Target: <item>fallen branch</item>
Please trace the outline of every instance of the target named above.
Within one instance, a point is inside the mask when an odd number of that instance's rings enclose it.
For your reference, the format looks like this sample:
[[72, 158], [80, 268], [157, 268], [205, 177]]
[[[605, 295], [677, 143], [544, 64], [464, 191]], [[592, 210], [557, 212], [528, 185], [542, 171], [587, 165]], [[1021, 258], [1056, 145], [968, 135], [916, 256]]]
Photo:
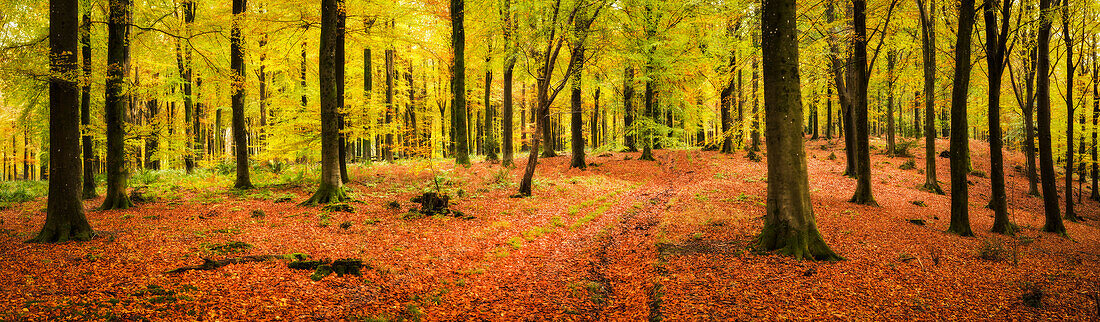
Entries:
[[213, 260], [206, 258], [202, 258], [204, 262], [203, 264], [195, 266], [188, 266], [182, 267], [166, 272], [166, 273], [171, 274], [180, 273], [192, 270], [213, 270], [227, 265], [252, 262], [263, 262], [276, 259], [281, 259], [285, 256], [277, 255], [257, 255], [253, 256], [247, 256], [217, 260]]

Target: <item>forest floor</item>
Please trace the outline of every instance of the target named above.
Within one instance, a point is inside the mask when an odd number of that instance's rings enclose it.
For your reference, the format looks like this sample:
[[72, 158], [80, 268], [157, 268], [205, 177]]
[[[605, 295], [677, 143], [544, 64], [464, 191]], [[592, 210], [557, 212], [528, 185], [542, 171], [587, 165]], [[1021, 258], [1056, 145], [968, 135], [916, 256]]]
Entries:
[[[949, 196], [923, 192], [923, 146], [913, 147], [917, 169], [899, 169], [909, 158], [883, 156], [883, 141], [872, 140], [873, 184], [878, 207], [848, 204], [856, 182], [844, 176], [843, 141], [807, 141], [811, 191], [817, 223], [826, 242], [846, 260], [835, 262], [801, 261], [749, 249], [765, 214], [766, 162], [748, 162], [743, 151], [730, 155], [694, 150], [657, 150], [657, 162], [637, 161], [638, 153], [611, 153], [587, 158], [593, 165], [586, 170], [568, 169], [568, 156], [541, 159], [533, 198], [511, 198], [522, 169], [508, 171], [484, 162], [456, 168], [449, 162], [406, 161], [391, 165], [351, 166], [351, 213], [296, 206], [315, 186], [301, 178], [244, 192], [226, 190], [226, 176], [210, 175], [173, 183], [160, 199], [128, 210], [88, 212], [89, 221], [101, 236], [88, 242], [48, 245], [22, 243], [35, 234], [44, 221], [44, 198], [11, 206], [0, 214], [0, 320], [176, 319], [191, 320], [304, 320], [600, 320], [913, 319], [1084, 320], [1097, 318], [1100, 283], [1100, 206], [1088, 199], [1076, 207], [1085, 221], [1067, 224], [1068, 237], [1044, 233], [1041, 199], [1028, 196], [1021, 154], [1009, 152], [1006, 167], [1011, 216], [1022, 230], [1014, 237], [989, 233], [993, 218], [988, 208], [989, 180], [980, 173], [970, 175], [970, 215], [975, 238], [944, 233], [949, 223]], [[288, 269], [286, 260], [236, 264], [169, 275], [168, 270], [202, 263], [202, 259], [303, 252], [316, 259], [358, 258], [368, 265], [361, 276], [330, 276], [315, 283], [307, 270]], [[415, 195], [434, 188], [433, 180], [456, 198], [454, 208], [474, 218], [404, 216]], [[972, 141], [974, 169], [989, 173], [988, 147], [982, 142]], [[936, 160], [943, 188], [949, 188], [947, 159]], [[910, 224], [909, 219], [923, 219], [926, 225]], [[100, 199], [86, 201], [91, 209]]]

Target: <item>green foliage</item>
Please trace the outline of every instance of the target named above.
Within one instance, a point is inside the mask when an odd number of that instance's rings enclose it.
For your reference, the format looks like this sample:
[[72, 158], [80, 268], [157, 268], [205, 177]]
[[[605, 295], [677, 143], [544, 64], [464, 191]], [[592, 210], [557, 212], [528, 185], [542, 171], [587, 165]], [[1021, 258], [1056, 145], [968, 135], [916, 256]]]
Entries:
[[248, 249], [253, 248], [253, 245], [244, 242], [238, 241], [229, 242], [218, 244], [204, 244], [203, 248], [208, 251], [215, 254], [225, 254], [242, 252]]
[[46, 195], [48, 187], [47, 182], [41, 181], [12, 181], [0, 183], [0, 207], [9, 207], [13, 204], [16, 204], [31, 201]]

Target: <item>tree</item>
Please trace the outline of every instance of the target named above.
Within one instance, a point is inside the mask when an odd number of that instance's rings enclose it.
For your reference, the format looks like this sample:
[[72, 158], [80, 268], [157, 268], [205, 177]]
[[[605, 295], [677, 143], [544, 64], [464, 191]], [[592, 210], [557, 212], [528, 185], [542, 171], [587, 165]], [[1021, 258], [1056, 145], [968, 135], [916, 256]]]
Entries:
[[456, 149], [456, 163], [460, 165], [469, 165], [468, 131], [467, 131], [465, 87], [465, 37], [463, 23], [465, 11], [464, 6], [464, 0], [450, 0], [450, 13], [452, 34], [452, 48], [453, 52], [451, 81], [452, 107], [452, 113], [455, 122], [453, 126]]
[[1061, 234], [1065, 234], [1065, 229], [1059, 209], [1057, 189], [1055, 182], [1054, 164], [1052, 154], [1050, 91], [1049, 84], [1050, 67], [1049, 48], [1051, 28], [1050, 12], [1051, 8], [1050, 0], [1039, 0], [1039, 23], [1037, 47], [1036, 81], [1037, 119], [1038, 117], [1037, 136], [1039, 144], [1039, 157], [1042, 191], [1044, 201], [1045, 217], [1044, 231]]
[[625, 128], [624, 138], [625, 152], [636, 152], [637, 150], [635, 133], [637, 133], [634, 122], [634, 111], [633, 107], [634, 95], [634, 70], [632, 66], [628, 66], [624, 68], [623, 87], [623, 98], [624, 110], [623, 114], [624, 120], [624, 130]]
[[[194, 101], [192, 95], [192, 86], [191, 45], [185, 46], [181, 45], [182, 39], [176, 38], [177, 69], [183, 82], [182, 84], [185, 124], [194, 124], [185, 128], [185, 139], [190, 138], [194, 138], [186, 142], [187, 150], [184, 154], [184, 163], [186, 172], [191, 173], [195, 165], [195, 159], [196, 149], [201, 149], [201, 143], [198, 132], [198, 118], [197, 113], [194, 109]], [[195, 3], [189, 0], [181, 2], [181, 7], [183, 14], [184, 36], [190, 39], [192, 26], [196, 13]]]
[[1097, 37], [1094, 35], [1092, 45], [1092, 69], [1093, 73], [1092, 88], [1093, 107], [1092, 118], [1092, 134], [1091, 157], [1092, 164], [1091, 171], [1092, 192], [1089, 198], [1096, 201], [1100, 201], [1100, 163], [1098, 163], [1098, 128], [1100, 128], [1100, 61], [1097, 60]]
[[895, 83], [897, 79], [895, 72], [895, 68], [898, 53], [896, 49], [891, 49], [887, 54], [887, 104], [887, 115], [887, 155], [893, 157], [896, 153], [895, 121], [894, 114], [894, 101]]
[[1007, 43], [1011, 10], [1011, 1], [1004, 0], [1000, 8], [1000, 15], [1002, 19], [999, 32], [998, 29], [996, 0], [985, 0], [983, 5], [986, 37], [986, 60], [988, 68], [988, 118], [991, 167], [990, 173], [992, 193], [990, 206], [994, 211], [994, 223], [991, 231], [1004, 234], [1010, 234], [1014, 231], [1007, 212], [1007, 198], [1005, 190], [1003, 158], [1003, 146], [1001, 130], [1000, 89], [1007, 53]]
[[107, 133], [106, 170], [106, 192], [104, 202], [98, 209], [102, 210], [119, 209], [126, 209], [132, 206], [132, 202], [127, 194], [128, 176], [125, 159], [125, 145], [124, 138], [125, 134], [123, 114], [129, 99], [129, 91], [127, 78], [130, 72], [129, 55], [129, 41], [131, 18], [130, 12], [131, 6], [130, 0], [110, 0], [109, 5], [108, 31], [107, 76], [105, 95], [105, 120]]
[[485, 57], [485, 62], [486, 72], [485, 70], [484, 101], [483, 106], [485, 111], [484, 120], [484, 147], [486, 154], [486, 161], [490, 163], [495, 163], [499, 161], [499, 157], [497, 154], [497, 144], [494, 126], [496, 115], [496, 111], [491, 101], [492, 69], [491, 70], [492, 36], [485, 40], [489, 48], [487, 49], [488, 53]]
[[319, 77], [321, 133], [321, 173], [319, 187], [311, 198], [301, 203], [301, 205], [310, 205], [336, 203], [345, 201], [349, 199], [344, 189], [339, 166], [339, 157], [338, 108], [336, 76], [336, 54], [338, 43], [338, 26], [337, 17], [344, 8], [344, 0], [322, 0], [321, 7], [321, 34], [319, 54]]
[[853, 26], [854, 30], [852, 59], [853, 63], [849, 68], [849, 78], [851, 82], [848, 85], [853, 93], [850, 98], [854, 133], [855, 137], [853, 141], [855, 150], [857, 187], [850, 202], [867, 205], [877, 205], [872, 194], [871, 182], [867, 96], [867, 91], [869, 76], [869, 68], [874, 64], [868, 64], [867, 50], [866, 15], [866, 0], [853, 0]]
[[[833, 84], [836, 88], [841, 116], [840, 120], [841, 128], [845, 143], [845, 152], [846, 166], [844, 176], [854, 177], [856, 173], [855, 136], [853, 132], [852, 105], [849, 90], [846, 67], [852, 65], [842, 61], [839, 57], [840, 50], [839, 45], [840, 41], [836, 35], [840, 32], [838, 27], [833, 26], [828, 30], [829, 68], [832, 74]], [[835, 0], [829, 0], [826, 4], [826, 16], [828, 25], [832, 26], [836, 22]]]
[[92, 236], [93, 231], [85, 216], [83, 205], [81, 199], [82, 190], [81, 179], [82, 172], [80, 139], [81, 133], [78, 123], [80, 118], [80, 103], [77, 94], [77, 37], [79, 25], [78, 18], [79, 7], [76, 0], [51, 0], [49, 4], [50, 14], [49, 19], [50, 73], [49, 85], [50, 101], [50, 115], [49, 120], [51, 159], [49, 165], [51, 175], [49, 183], [45, 223], [37, 236], [29, 241], [49, 243], [73, 240], [89, 240]]
[[571, 75], [571, 100], [570, 98], [571, 110], [570, 126], [571, 134], [571, 159], [570, 168], [586, 169], [585, 154], [585, 144], [583, 136], [583, 122], [582, 87], [582, 77], [584, 68], [585, 52], [585, 42], [588, 32], [586, 22], [590, 24], [590, 20], [585, 18], [582, 11], [579, 17], [574, 19], [573, 53], [571, 56], [571, 64], [576, 65], [571, 68], [573, 72]]
[[[1027, 49], [1023, 51], [1025, 57], [1021, 57], [1021, 61], [1018, 65], [1022, 75], [1010, 77], [1015, 97], [1023, 115], [1024, 137], [1023, 145], [1026, 167], [1025, 172], [1029, 185], [1028, 195], [1035, 196], [1040, 196], [1035, 153], [1035, 129], [1034, 122], [1036, 97], [1034, 92], [1035, 74], [1035, 67], [1037, 63], [1037, 52], [1034, 42], [1030, 40], [1034, 38], [1034, 29], [1028, 28], [1023, 37], [1028, 39], [1025, 44]], [[1018, 26], [1024, 24], [1023, 19], [1017, 19]], [[1013, 73], [1014, 69], [1010, 68], [1008, 72]], [[1022, 78], [1018, 82], [1016, 78]], [[1024, 10], [1032, 7], [1025, 7]]]
[[351, 181], [347, 171], [347, 152], [348, 142], [346, 130], [346, 118], [347, 114], [345, 102], [345, 49], [346, 27], [346, 9], [341, 2], [337, 11], [335, 57], [335, 70], [337, 110], [338, 149], [338, 158], [341, 181], [346, 184]]
[[936, 161], [935, 141], [936, 137], [935, 120], [936, 45], [935, 40], [935, 4], [934, 0], [926, 6], [922, 0], [916, 0], [920, 13], [920, 17], [923, 60], [924, 86], [924, 92], [925, 122], [924, 126], [925, 142], [925, 182], [921, 188], [940, 195], [944, 193], [938, 182], [936, 171]]
[[243, 37], [240, 26], [244, 18], [244, 14], [247, 9], [247, 0], [233, 0], [233, 18], [231, 34], [231, 44], [230, 49], [232, 76], [232, 96], [231, 101], [233, 118], [231, 123], [236, 157], [236, 177], [234, 189], [252, 189], [249, 173], [248, 136], [245, 126], [244, 108], [245, 90], [245, 72], [243, 42]]
[[91, 123], [90, 100], [90, 88], [92, 65], [91, 40], [91, 6], [87, 5], [84, 10], [79, 37], [82, 59], [82, 68], [83, 76], [81, 80], [80, 123], [82, 135], [81, 139], [83, 162], [83, 176], [82, 199], [90, 199], [97, 197], [94, 165], [97, 158], [92, 143], [92, 136], [89, 128]]
[[775, 250], [799, 259], [834, 260], [841, 259], [825, 243], [817, 228], [810, 199], [807, 166], [801, 131], [802, 110], [798, 66], [798, 49], [794, 0], [764, 0], [761, 18], [766, 137], [768, 153], [768, 167], [767, 210], [762, 231], [755, 241], [758, 248], [765, 250]]
[[[503, 20], [504, 53], [503, 80], [502, 131], [503, 132], [502, 145], [502, 166], [507, 167], [513, 167], [513, 143], [514, 139], [513, 128], [513, 72], [516, 61], [516, 46], [514, 43], [513, 34], [515, 31], [515, 27], [513, 23], [513, 15], [511, 7], [511, 0], [504, 0], [504, 4], [502, 12]], [[521, 124], [523, 121], [523, 114], [521, 113]]]
[[1074, 149], [1074, 116], [1075, 110], [1073, 104], [1074, 76], [1076, 67], [1073, 62], [1073, 41], [1070, 29], [1069, 21], [1075, 18], [1071, 18], [1069, 8], [1069, 0], [1062, 0], [1062, 20], [1063, 24], [1062, 33], [1062, 38], [1065, 44], [1066, 56], [1065, 55], [1066, 69], [1066, 89], [1065, 94], [1066, 114], [1066, 140], [1065, 183], [1065, 219], [1075, 222], [1079, 220], [1074, 210], [1073, 189], [1074, 158], [1075, 154]]
[[969, 217], [968, 184], [967, 176], [970, 170], [969, 162], [967, 104], [970, 73], [971, 41], [975, 16], [974, 0], [962, 0], [959, 9], [957, 40], [955, 48], [955, 72], [952, 91], [951, 114], [951, 136], [950, 140], [951, 154], [950, 160], [951, 170], [951, 221], [948, 231], [963, 236], [973, 236], [970, 226]]
[[[391, 164], [394, 160], [394, 148], [393, 121], [396, 107], [394, 102], [395, 96], [395, 78], [397, 77], [395, 67], [395, 49], [391, 44], [384, 52], [385, 78], [386, 76], [385, 87], [385, 112], [384, 121], [387, 128], [384, 135], [385, 139], [382, 152], [382, 157]], [[387, 22], [392, 25], [394, 21]]]

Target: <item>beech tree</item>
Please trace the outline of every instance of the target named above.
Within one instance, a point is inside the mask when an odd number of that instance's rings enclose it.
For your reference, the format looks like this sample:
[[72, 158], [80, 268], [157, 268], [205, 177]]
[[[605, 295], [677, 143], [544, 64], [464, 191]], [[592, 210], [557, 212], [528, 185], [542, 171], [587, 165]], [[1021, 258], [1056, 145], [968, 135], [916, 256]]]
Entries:
[[1039, 21], [1037, 46], [1036, 81], [1037, 119], [1037, 137], [1039, 144], [1039, 159], [1042, 190], [1045, 213], [1044, 231], [1061, 234], [1065, 234], [1065, 229], [1060, 212], [1054, 168], [1051, 132], [1050, 89], [1050, 79], [1044, 75], [1050, 75], [1049, 43], [1050, 45], [1051, 19], [1050, 15], [1051, 5], [1050, 0], [1039, 0]]
[[233, 20], [231, 34], [231, 68], [233, 72], [231, 88], [232, 96], [232, 129], [236, 159], [236, 177], [234, 189], [252, 189], [252, 184], [250, 179], [249, 170], [248, 134], [245, 128], [244, 102], [245, 98], [245, 72], [243, 42], [243, 37], [240, 26], [244, 18], [244, 14], [247, 9], [247, 0], [233, 0]]
[[951, 156], [950, 160], [951, 170], [951, 221], [948, 231], [963, 236], [973, 236], [970, 226], [969, 216], [968, 175], [970, 171], [969, 156], [969, 131], [967, 115], [967, 103], [970, 73], [971, 41], [975, 16], [974, 0], [962, 0], [959, 7], [958, 29], [955, 48], [955, 71], [952, 91], [951, 114]]
[[49, 108], [50, 114], [49, 121], [51, 156], [50, 169], [51, 177], [49, 181], [45, 223], [37, 236], [29, 241], [34, 242], [63, 242], [71, 240], [88, 240], [92, 237], [93, 231], [85, 216], [84, 207], [81, 200], [82, 188], [81, 182], [82, 176], [80, 137], [81, 133], [79, 125], [81, 107], [77, 86], [77, 37], [80, 24], [78, 17], [79, 7], [76, 0], [49, 0], [49, 27], [50, 67], [49, 90], [50, 97]]
[[775, 250], [799, 259], [834, 260], [841, 259], [825, 243], [817, 228], [810, 199], [807, 164], [801, 132], [802, 113], [797, 33], [795, 25], [795, 0], [765, 0], [762, 7], [761, 18], [766, 144], [768, 155], [767, 211], [762, 231], [756, 240], [756, 246], [764, 250]]
[[1003, 146], [1001, 128], [1000, 90], [1002, 77], [1006, 62], [1007, 52], [1007, 44], [1011, 13], [1011, 1], [1007, 0], [1002, 1], [999, 14], [1002, 19], [998, 30], [998, 7], [995, 0], [985, 0], [983, 5], [986, 37], [986, 60], [988, 68], [988, 118], [991, 167], [990, 172], [992, 195], [989, 207], [994, 210], [994, 223], [991, 231], [1004, 234], [1012, 234], [1014, 229], [1008, 217], [1003, 158]]
[[106, 189], [105, 198], [98, 210], [127, 209], [133, 205], [127, 193], [128, 179], [129, 174], [126, 168], [124, 139], [125, 133], [123, 114], [129, 100], [128, 78], [130, 74], [130, 46], [131, 4], [130, 0], [109, 0], [108, 24], [107, 77], [105, 93], [105, 118], [107, 142], [106, 153]]
[[338, 44], [337, 16], [340, 15], [339, 10], [343, 10], [344, 4], [343, 0], [322, 0], [321, 7], [321, 34], [319, 54], [319, 83], [321, 111], [321, 173], [319, 187], [312, 197], [305, 201], [300, 205], [310, 205], [336, 203], [345, 201], [349, 199], [344, 189], [339, 166], [339, 159], [338, 104], [336, 86], [336, 48]]
[[91, 29], [91, 7], [89, 2], [84, 8], [79, 37], [82, 63], [82, 78], [80, 84], [80, 118], [81, 140], [83, 163], [83, 174], [82, 199], [91, 199], [97, 197], [94, 165], [97, 159], [96, 152], [92, 145], [91, 120], [91, 114], [90, 107], [91, 103], [90, 86], [92, 74]]
[[935, 42], [935, 0], [931, 0], [927, 6], [922, 0], [916, 0], [920, 14], [920, 18], [923, 60], [924, 90], [925, 122], [924, 126], [925, 142], [925, 182], [922, 187], [928, 191], [939, 194], [944, 193], [939, 184], [936, 173], [936, 161], [935, 141], [936, 137], [935, 116], [936, 47]]

